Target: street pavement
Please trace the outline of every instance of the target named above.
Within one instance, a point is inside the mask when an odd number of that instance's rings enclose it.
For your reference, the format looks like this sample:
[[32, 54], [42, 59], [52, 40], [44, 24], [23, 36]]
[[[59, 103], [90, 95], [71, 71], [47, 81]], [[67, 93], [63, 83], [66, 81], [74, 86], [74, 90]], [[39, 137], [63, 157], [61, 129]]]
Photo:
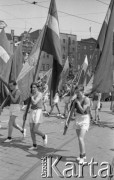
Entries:
[[[27, 135], [24, 139], [22, 135], [18, 130], [14, 129], [13, 132], [13, 141], [9, 143], [4, 143], [5, 138], [6, 139], [8, 131], [8, 108], [5, 108], [3, 112], [0, 117], [0, 123], [2, 127], [0, 130], [0, 180], [29, 180], [52, 179], [57, 180], [62, 178], [67, 179], [69, 178], [65, 176], [71, 175], [70, 179], [81, 179], [88, 180], [95, 179], [99, 180], [104, 179], [108, 180], [110, 179], [114, 180], [114, 177], [110, 178], [107, 176], [103, 179], [102, 176], [103, 175], [109, 174], [110, 166], [113, 168], [114, 162], [114, 118], [114, 114], [110, 110], [110, 102], [103, 102], [103, 107], [100, 113], [101, 122], [100, 126], [93, 124], [91, 124], [90, 128], [86, 135], [85, 139], [86, 149], [86, 155], [87, 157], [86, 162], [89, 163], [93, 160], [98, 163], [92, 170], [88, 164], [83, 167], [83, 177], [81, 172], [82, 166], [79, 166], [78, 162], [76, 162], [76, 157], [79, 156], [79, 150], [78, 141], [75, 130], [73, 127], [74, 120], [71, 121], [66, 135], [63, 135], [63, 132], [65, 119], [63, 119], [56, 117], [57, 111], [55, 107], [54, 112], [52, 117], [47, 117], [43, 116], [45, 122], [40, 126], [40, 130], [48, 135], [48, 142], [47, 147], [43, 146], [42, 138], [38, 136], [37, 137], [38, 150], [31, 151], [27, 149], [32, 145], [29, 127], [28, 119], [26, 123]], [[50, 170], [50, 177], [43, 177], [42, 172], [44, 173], [43, 165], [42, 164], [47, 157], [48, 161], [48, 170]], [[22, 125], [22, 121], [23, 111], [18, 115], [17, 123]], [[49, 165], [49, 161], [51, 164], [51, 159], [53, 164], [57, 160], [57, 165], [52, 168]], [[60, 109], [63, 113], [63, 102], [60, 102]], [[66, 168], [69, 169], [68, 174], [64, 173]], [[105, 168], [104, 173], [100, 174], [102, 168]], [[93, 179], [93, 174], [91, 175], [92, 171], [97, 177]], [[60, 162], [56, 159], [61, 157]], [[78, 177], [75, 177], [75, 174], [78, 174]], [[94, 117], [94, 109], [92, 113]], [[50, 108], [48, 105], [48, 111]]]

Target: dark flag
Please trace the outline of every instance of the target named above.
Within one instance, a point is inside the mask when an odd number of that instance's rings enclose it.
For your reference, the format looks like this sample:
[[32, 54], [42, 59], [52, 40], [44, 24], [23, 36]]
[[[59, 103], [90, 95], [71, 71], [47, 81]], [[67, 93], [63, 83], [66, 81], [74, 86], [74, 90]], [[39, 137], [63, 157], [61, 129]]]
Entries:
[[45, 25], [45, 31], [44, 40], [42, 45], [42, 49], [40, 50], [47, 52], [47, 53], [52, 55], [53, 57], [52, 73], [51, 86], [50, 94], [51, 96], [51, 100], [53, 99], [57, 90], [60, 78], [61, 73], [63, 68], [62, 65], [61, 48], [60, 39], [59, 28], [58, 17], [56, 5], [55, 0], [51, 0], [51, 1], [48, 14], [47, 21]]
[[104, 92], [109, 92], [112, 90], [113, 80], [113, 74], [114, 64], [113, 47], [113, 40], [114, 22], [114, 0], [111, 0], [111, 2], [108, 9], [106, 16], [101, 29], [97, 42], [97, 50], [99, 50], [99, 57], [97, 65], [95, 71], [93, 83], [93, 91]]
[[66, 83], [69, 70], [69, 63], [68, 58], [67, 58], [62, 71], [61, 75], [61, 79], [60, 80], [58, 89], [61, 90], [64, 84]]

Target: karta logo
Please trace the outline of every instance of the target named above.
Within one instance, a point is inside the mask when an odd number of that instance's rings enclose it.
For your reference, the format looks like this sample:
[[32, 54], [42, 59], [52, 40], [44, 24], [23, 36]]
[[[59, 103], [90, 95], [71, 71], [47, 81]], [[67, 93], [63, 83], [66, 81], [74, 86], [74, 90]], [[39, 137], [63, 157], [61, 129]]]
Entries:
[[[76, 162], [69, 161], [64, 163], [64, 167], [62, 170], [60, 167], [62, 160], [62, 156], [59, 156], [55, 158], [52, 156], [46, 156], [41, 158], [42, 169], [41, 174], [42, 178], [53, 178], [53, 174], [55, 177], [55, 175], [60, 178], [72, 178], [70, 177], [79, 178], [84, 178], [84, 167], [87, 167], [89, 168], [85, 170], [88, 171], [89, 175], [91, 178], [96, 178], [98, 177], [105, 178], [109, 177], [108, 178], [112, 179], [113, 176], [114, 178], [114, 174], [112, 174], [112, 167], [109, 163], [105, 161], [100, 163], [100, 165], [95, 161], [93, 157], [92, 157], [90, 162], [85, 162], [81, 164]], [[96, 169], [97, 167], [97, 171]], [[63, 165], [62, 166], [63, 168]], [[86, 173], [87, 175], [87, 172]]]

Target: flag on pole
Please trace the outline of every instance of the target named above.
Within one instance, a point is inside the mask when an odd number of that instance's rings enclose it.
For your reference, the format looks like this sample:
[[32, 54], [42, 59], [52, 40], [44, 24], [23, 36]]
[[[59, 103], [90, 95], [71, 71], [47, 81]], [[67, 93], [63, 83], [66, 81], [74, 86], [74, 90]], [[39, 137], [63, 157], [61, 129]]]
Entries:
[[52, 72], [52, 68], [51, 68], [40, 78], [43, 82], [43, 80], [46, 81], [46, 85], [48, 83], [50, 76]]
[[84, 91], [85, 94], [88, 94], [92, 92], [93, 84], [94, 75], [93, 75], [87, 85], [85, 86]]
[[[35, 74], [35, 69], [38, 59], [38, 58], [40, 54], [40, 48], [42, 39], [44, 32], [44, 28], [43, 28], [34, 46], [33, 47], [33, 48], [28, 58], [28, 61], [26, 61], [17, 78], [17, 80], [16, 80], [22, 93], [22, 99], [25, 100], [29, 97], [30, 92], [30, 88], [32, 81], [33, 83], [34, 72]], [[39, 65], [37, 70], [37, 74], [38, 74], [42, 64], [42, 60], [40, 58], [39, 63]], [[37, 79], [36, 80], [37, 82]]]
[[[40, 52], [40, 48], [42, 39], [44, 32], [44, 27], [40, 33], [39, 37], [38, 37], [36, 42], [32, 49], [32, 50], [28, 58], [28, 61], [24, 64], [22, 69], [17, 79], [17, 82], [24, 78], [25, 75], [26, 77], [27, 73], [29, 73], [32, 69], [32, 72], [35, 67], [37, 63]], [[37, 71], [39, 72], [41, 65], [40, 63], [40, 67], [38, 67]], [[40, 62], [42, 62], [41, 59]]]
[[[11, 66], [10, 55], [11, 57], [10, 42], [8, 40], [4, 29], [3, 28], [0, 34], [0, 76], [4, 81], [8, 83], [9, 79], [10, 69], [11, 71]], [[0, 103], [2, 103], [6, 97], [6, 90], [4, 85], [2, 81], [0, 81]]]
[[62, 86], [65, 84], [69, 70], [69, 61], [67, 56], [67, 58], [63, 68], [61, 75], [61, 79], [60, 80], [58, 89], [61, 90]]
[[88, 61], [87, 54], [86, 56], [83, 63], [79, 73], [78, 76], [78, 84], [83, 84], [84, 86], [84, 82], [86, 77], [86, 71], [88, 67]]
[[58, 16], [57, 11], [56, 4], [55, 0], [51, 0], [51, 1], [50, 5], [47, 19], [45, 27], [45, 29], [46, 27], [44, 40], [42, 46], [42, 50], [53, 56], [52, 74], [51, 83], [51, 88], [50, 95], [51, 100], [53, 99], [57, 90], [60, 78], [61, 73], [63, 68], [62, 65], [61, 48], [60, 40], [59, 27]]
[[[26, 76], [27, 78], [27, 74], [30, 79], [35, 80], [37, 81], [39, 73], [40, 68], [42, 63], [42, 61], [40, 58], [42, 50], [43, 51], [53, 56], [53, 63], [51, 81], [51, 90], [50, 95], [51, 93], [51, 98], [53, 98], [56, 92], [58, 85], [62, 68], [61, 48], [60, 41], [58, 19], [58, 18], [56, 6], [55, 0], [51, 0], [47, 20], [45, 25], [37, 41], [36, 45], [33, 50], [29, 58], [29, 61], [26, 63], [26, 67], [24, 66], [20, 74], [17, 79], [17, 81], [21, 80], [22, 79]], [[32, 72], [32, 75], [29, 74]], [[33, 75], [34, 73], [34, 77], [32, 77]], [[36, 72], [33, 72], [34, 71]]]
[[97, 65], [95, 71], [93, 83], [93, 91], [104, 92], [109, 92], [112, 90], [113, 78], [114, 61], [113, 48], [113, 40], [114, 22], [114, 0], [111, 0], [106, 16], [101, 29], [97, 42], [97, 48], [99, 51], [99, 57]]
[[22, 47], [22, 42], [21, 42], [14, 52], [10, 59], [10, 61], [12, 61], [11, 65], [11, 69], [9, 77], [9, 81], [14, 80], [15, 82], [23, 66], [24, 56], [23, 58]]
[[[8, 40], [4, 29], [3, 28], [0, 34], [0, 76], [3, 77], [3, 78], [7, 83], [10, 71], [10, 63], [9, 59], [10, 61], [11, 52], [10, 48], [10, 44]], [[7, 71], [6, 69], [7, 67]]]

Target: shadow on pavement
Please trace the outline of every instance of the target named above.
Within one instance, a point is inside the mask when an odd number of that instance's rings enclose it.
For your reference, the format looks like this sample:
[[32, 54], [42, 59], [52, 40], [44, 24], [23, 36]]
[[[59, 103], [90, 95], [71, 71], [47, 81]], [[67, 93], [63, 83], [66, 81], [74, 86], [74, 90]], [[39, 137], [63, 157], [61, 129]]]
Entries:
[[[45, 147], [40, 145], [36, 146], [38, 147], [37, 150], [33, 150], [31, 151], [27, 148], [30, 148], [30, 145], [27, 145], [24, 143], [22, 138], [19, 138], [14, 140], [9, 143], [5, 143], [4, 140], [7, 138], [0, 138], [0, 146], [5, 147], [12, 147], [17, 149], [17, 148], [21, 149], [26, 152], [30, 154], [25, 155], [28, 157], [35, 157], [39, 159], [41, 159], [41, 157], [51, 155], [49, 154], [53, 154], [58, 151], [66, 151], [68, 150], [63, 150], [49, 147]], [[34, 153], [35, 151], [35, 155]]]
[[99, 112], [101, 112], [111, 114], [113, 115], [113, 112], [111, 111], [107, 111], [103, 110]]
[[106, 127], [112, 129], [114, 128], [114, 122], [101, 121], [97, 123], [91, 123], [91, 127], [92, 126], [104, 127], [102, 128]]
[[[68, 150], [63, 150], [49, 147], [45, 147], [38, 145], [38, 149], [34, 151], [38, 152], [38, 154], [31, 154], [26, 156], [29, 157], [38, 157], [36, 158], [41, 159], [41, 157], [51, 156], [51, 154], [54, 158], [55, 154], [54, 153], [59, 151], [59, 152], [63, 151], [67, 151]], [[28, 152], [30, 152], [29, 149]], [[32, 150], [31, 152], [33, 152]], [[59, 154], [59, 156], [60, 156], [60, 155]]]

